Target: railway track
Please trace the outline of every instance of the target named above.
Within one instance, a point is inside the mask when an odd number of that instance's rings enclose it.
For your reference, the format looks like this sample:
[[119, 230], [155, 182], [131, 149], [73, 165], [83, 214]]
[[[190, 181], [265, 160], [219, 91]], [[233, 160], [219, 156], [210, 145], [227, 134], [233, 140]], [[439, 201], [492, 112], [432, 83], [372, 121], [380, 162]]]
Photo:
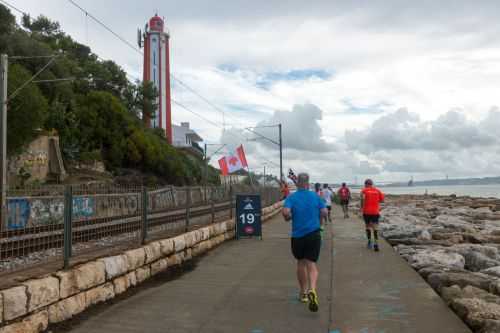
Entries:
[[[57, 224], [40, 227], [23, 229], [22, 232], [16, 230], [0, 232], [0, 260], [16, 257], [20, 257], [25, 256], [31, 253], [54, 248], [62, 248], [64, 236], [64, 224]], [[138, 214], [111, 218], [102, 218], [73, 222], [72, 229], [72, 240], [74, 244], [92, 241], [107, 237], [119, 236], [123, 234], [137, 232], [142, 229], [142, 216]], [[153, 228], [183, 221], [186, 221], [187, 212], [186, 209], [178, 209], [149, 213], [147, 221], [147, 228], [149, 232]], [[191, 207], [189, 213], [189, 218], [194, 218], [220, 212], [229, 210], [230, 206], [229, 202], [214, 203], [213, 211], [210, 205]]]

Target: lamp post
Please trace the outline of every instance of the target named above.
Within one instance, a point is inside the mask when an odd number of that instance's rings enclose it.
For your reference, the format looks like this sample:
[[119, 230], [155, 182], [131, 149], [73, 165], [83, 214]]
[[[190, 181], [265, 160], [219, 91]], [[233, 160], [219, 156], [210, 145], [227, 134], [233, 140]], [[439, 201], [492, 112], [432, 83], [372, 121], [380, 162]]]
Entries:
[[[282, 134], [282, 124], [279, 124], [275, 125], [262, 126], [252, 127], [248, 127], [245, 129], [253, 133], [258, 136], [258, 138], [264, 139], [278, 146], [279, 146], [279, 156], [280, 177], [280, 181], [283, 182], [284, 175], [283, 172], [283, 155]], [[278, 141], [272, 139], [261, 134], [254, 130], [257, 129], [261, 129], [263, 128], [278, 128], [278, 137], [279, 137]]]

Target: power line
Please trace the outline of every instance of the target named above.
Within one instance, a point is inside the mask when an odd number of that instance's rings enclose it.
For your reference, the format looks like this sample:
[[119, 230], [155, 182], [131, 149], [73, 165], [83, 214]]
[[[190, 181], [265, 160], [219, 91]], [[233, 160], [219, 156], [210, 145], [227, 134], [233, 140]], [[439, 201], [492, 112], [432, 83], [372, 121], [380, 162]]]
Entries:
[[13, 5], [7, 2], [8, 1], [0, 0], [0, 2], [4, 3], [7, 6], [24, 15], [25, 14], [26, 14], [25, 12], [19, 9]]
[[68, 0], [70, 3], [79, 9], [89, 17], [108, 31], [116, 37], [135, 51], [142, 55], [144, 53], [137, 48], [132, 44], [129, 42], [124, 38], [115, 32], [100, 20], [94, 16], [75, 2], [76, 1], [70, 0]]
[[37, 77], [47, 68], [55, 61], [56, 57], [53, 57], [52, 59], [37, 72], [28, 80], [14, 91], [7, 99], [7, 102], [13, 98], [23, 89], [29, 84]]

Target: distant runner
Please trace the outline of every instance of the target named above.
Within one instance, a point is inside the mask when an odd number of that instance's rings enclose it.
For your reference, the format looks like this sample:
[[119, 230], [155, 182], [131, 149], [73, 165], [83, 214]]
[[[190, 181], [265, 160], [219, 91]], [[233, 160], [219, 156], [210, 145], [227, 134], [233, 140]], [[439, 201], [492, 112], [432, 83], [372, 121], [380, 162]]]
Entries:
[[286, 181], [282, 181], [281, 184], [282, 201], [283, 200], [284, 200], [289, 196], [290, 192], [290, 190]]
[[[321, 199], [325, 205], [326, 207], [326, 201], [324, 197], [324, 192], [321, 188], [321, 184], [320, 183], [316, 183], [314, 184], [315, 192]], [[327, 218], [327, 216], [323, 217], [321, 217], [322, 221], [324, 218], [326, 224]], [[321, 231], [323, 231], [323, 228], [321, 228]], [[322, 222], [323, 225], [323, 221]]]
[[301, 302], [308, 303], [309, 310], [313, 312], [318, 311], [319, 305], [318, 297], [316, 289], [318, 276], [319, 272], [316, 263], [319, 257], [321, 245], [320, 229], [322, 225], [323, 218], [327, 216], [326, 206], [321, 198], [313, 192], [309, 190], [309, 177], [307, 173], [302, 173], [298, 175], [297, 184], [297, 191], [291, 195], [286, 199], [282, 213], [286, 221], [292, 220], [291, 246], [293, 255], [297, 261], [297, 277], [300, 288], [300, 298]]
[[323, 187], [322, 193], [322, 197], [325, 201], [325, 204], [327, 208], [328, 212], [328, 222], [331, 222], [331, 217], [332, 203], [332, 199], [333, 193], [330, 189], [328, 185], [329, 184], [324, 184]]
[[373, 248], [377, 252], [379, 251], [378, 240], [378, 227], [380, 215], [380, 203], [384, 201], [384, 194], [380, 190], [373, 186], [373, 182], [370, 178], [365, 181], [365, 188], [363, 188], [360, 194], [361, 198], [361, 209], [365, 223], [366, 229], [366, 234], [368, 239], [368, 243], [367, 245], [368, 249], [372, 248], [371, 234], [371, 230], [373, 230], [374, 239]]
[[351, 198], [351, 194], [349, 189], [346, 185], [346, 183], [342, 183], [342, 187], [338, 190], [338, 194], [340, 199], [340, 204], [342, 208], [344, 214], [344, 218], [349, 218], [348, 209], [349, 202]]

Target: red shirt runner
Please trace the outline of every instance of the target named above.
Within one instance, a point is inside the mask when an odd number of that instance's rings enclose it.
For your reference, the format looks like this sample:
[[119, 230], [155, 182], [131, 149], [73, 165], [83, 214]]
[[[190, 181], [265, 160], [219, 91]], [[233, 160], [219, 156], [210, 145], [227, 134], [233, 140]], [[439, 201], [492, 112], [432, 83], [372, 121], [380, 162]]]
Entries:
[[361, 190], [361, 194], [364, 196], [363, 207], [363, 214], [368, 215], [380, 215], [380, 204], [384, 199], [384, 194], [378, 189], [374, 187], [366, 187]]

